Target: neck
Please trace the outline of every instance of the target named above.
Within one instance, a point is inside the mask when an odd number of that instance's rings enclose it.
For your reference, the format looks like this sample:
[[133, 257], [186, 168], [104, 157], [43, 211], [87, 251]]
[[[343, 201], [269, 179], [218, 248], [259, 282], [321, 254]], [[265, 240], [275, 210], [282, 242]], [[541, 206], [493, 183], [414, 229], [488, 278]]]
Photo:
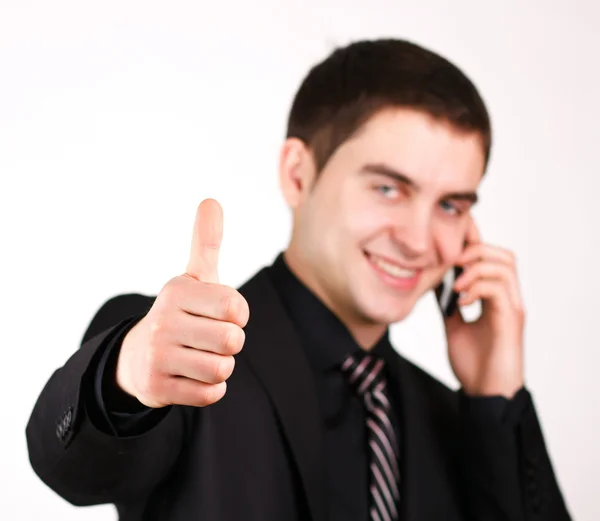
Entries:
[[343, 323], [359, 346], [363, 349], [367, 351], [371, 349], [375, 346], [387, 329], [387, 326], [369, 321], [364, 317], [342, 305], [336, 305], [335, 300], [331, 298], [313, 271], [307, 268], [307, 264], [302, 262], [290, 245], [283, 255], [286, 263], [291, 272], [335, 315]]

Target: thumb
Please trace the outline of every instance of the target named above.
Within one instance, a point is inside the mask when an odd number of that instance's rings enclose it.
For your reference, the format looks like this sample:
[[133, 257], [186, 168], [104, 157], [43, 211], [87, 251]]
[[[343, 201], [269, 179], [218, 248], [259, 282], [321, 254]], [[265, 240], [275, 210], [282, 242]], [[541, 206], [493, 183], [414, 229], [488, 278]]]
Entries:
[[214, 283], [218, 283], [218, 257], [222, 239], [223, 227], [223, 213], [220, 205], [215, 199], [205, 199], [198, 207], [193, 232], [192, 242], [189, 262], [186, 270], [186, 274], [200, 281]]

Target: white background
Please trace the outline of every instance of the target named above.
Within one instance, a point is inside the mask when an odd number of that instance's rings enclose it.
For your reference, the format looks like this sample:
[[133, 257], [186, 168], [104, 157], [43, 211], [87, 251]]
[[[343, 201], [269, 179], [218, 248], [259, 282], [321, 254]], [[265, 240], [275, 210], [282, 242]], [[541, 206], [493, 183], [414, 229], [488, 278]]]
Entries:
[[[484, 240], [515, 250], [528, 314], [526, 334], [526, 375], [540, 414], [549, 449], [571, 512], [577, 520], [600, 519], [597, 485], [600, 481], [599, 342], [597, 338], [600, 242], [598, 230], [598, 158], [600, 11], [597, 2], [446, 1], [290, 1], [265, 0], [248, 2], [120, 1], [87, 2], [0, 0], [0, 261], [2, 364], [1, 376], [0, 517], [4, 519], [114, 520], [113, 506], [78, 509], [61, 500], [36, 477], [28, 463], [24, 431], [32, 406], [49, 375], [77, 349], [81, 335], [96, 310], [108, 297], [124, 292], [156, 293], [169, 278], [184, 271], [196, 204], [205, 197], [216, 197], [224, 207], [225, 232], [220, 281], [237, 287], [285, 246], [291, 221], [279, 192], [276, 174], [278, 153], [292, 96], [310, 66], [337, 47], [357, 38], [388, 36], [409, 38], [447, 56], [472, 77], [489, 105], [495, 129], [493, 160], [481, 190], [482, 202], [476, 213]], [[432, 299], [427, 297], [404, 323], [393, 327], [393, 340], [400, 351], [454, 388], [455, 384], [446, 358], [442, 325]]]

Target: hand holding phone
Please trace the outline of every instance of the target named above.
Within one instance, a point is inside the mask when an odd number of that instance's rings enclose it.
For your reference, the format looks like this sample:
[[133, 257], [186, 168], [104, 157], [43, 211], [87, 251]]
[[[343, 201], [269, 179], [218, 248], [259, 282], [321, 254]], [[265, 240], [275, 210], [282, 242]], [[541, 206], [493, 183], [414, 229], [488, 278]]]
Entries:
[[[458, 381], [467, 394], [475, 396], [504, 396], [510, 400], [523, 385], [523, 344], [524, 312], [518, 284], [514, 254], [503, 248], [484, 243], [481, 239], [475, 223], [471, 221], [466, 237], [467, 242], [463, 252], [435, 289], [436, 298], [444, 317], [449, 362]], [[469, 305], [481, 301], [481, 312], [475, 320], [467, 320], [463, 318], [460, 307]]]

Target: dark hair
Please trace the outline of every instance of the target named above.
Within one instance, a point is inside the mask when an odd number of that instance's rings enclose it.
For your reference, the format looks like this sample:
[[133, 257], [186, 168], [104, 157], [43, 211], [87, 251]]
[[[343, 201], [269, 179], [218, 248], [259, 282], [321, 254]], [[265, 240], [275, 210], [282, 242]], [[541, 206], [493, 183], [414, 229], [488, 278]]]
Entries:
[[321, 172], [336, 149], [349, 138], [378, 111], [391, 107], [407, 107], [422, 111], [461, 130], [481, 133], [487, 167], [491, 148], [491, 125], [486, 107], [476, 88], [461, 70], [444, 58], [414, 43], [397, 39], [380, 39], [359, 41], [337, 49], [309, 71], [294, 98], [288, 121], [287, 136], [301, 139], [313, 151], [317, 172]]

